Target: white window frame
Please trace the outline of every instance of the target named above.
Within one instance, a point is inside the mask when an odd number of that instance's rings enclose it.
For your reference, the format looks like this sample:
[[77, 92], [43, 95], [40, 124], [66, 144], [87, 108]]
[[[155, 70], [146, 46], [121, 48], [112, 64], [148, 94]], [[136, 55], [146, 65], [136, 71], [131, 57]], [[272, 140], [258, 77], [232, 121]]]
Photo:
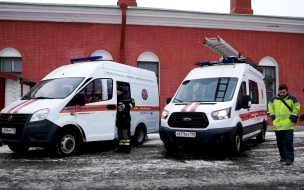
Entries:
[[[279, 67], [277, 61], [273, 58], [269, 56], [266, 56], [262, 58], [259, 63], [259, 66], [264, 67], [262, 66], [267, 67], [275, 67], [275, 94], [279, 93], [278, 92], [279, 80]], [[264, 69], [263, 71], [263, 76], [264, 74]], [[266, 94], [266, 99], [267, 97], [267, 93]], [[265, 90], [267, 91], [267, 89]]]

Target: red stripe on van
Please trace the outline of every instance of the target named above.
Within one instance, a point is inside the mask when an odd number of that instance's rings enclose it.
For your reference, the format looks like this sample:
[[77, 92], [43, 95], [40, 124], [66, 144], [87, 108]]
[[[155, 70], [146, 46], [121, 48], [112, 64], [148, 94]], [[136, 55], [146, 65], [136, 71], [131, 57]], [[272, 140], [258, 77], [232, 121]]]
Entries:
[[195, 112], [198, 107], [200, 103], [195, 103], [194, 105], [190, 110], [190, 112]]
[[9, 113], [18, 107], [21, 106], [31, 100], [27, 100], [15, 106], [6, 112]]
[[245, 121], [259, 117], [266, 116], [267, 116], [267, 110], [258, 110], [260, 111], [249, 112], [241, 114], [239, 114], [240, 117], [242, 121]]
[[30, 104], [38, 100], [36, 99], [34, 100], [32, 100], [28, 101], [24, 104], [18, 107], [13, 113], [18, 113], [21, 109]]
[[185, 105], [181, 110], [181, 112], [186, 112], [186, 111], [189, 107], [190, 106], [193, 104], [192, 103]]

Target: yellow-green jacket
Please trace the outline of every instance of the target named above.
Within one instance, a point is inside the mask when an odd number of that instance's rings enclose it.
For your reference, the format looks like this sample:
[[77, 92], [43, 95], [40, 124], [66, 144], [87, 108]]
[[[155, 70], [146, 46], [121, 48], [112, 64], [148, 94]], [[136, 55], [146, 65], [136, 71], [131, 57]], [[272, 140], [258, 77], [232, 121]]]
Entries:
[[281, 98], [278, 96], [274, 96], [270, 101], [268, 104], [268, 110], [271, 116], [275, 114], [275, 119], [273, 122], [273, 129], [274, 131], [287, 130], [293, 130], [294, 128], [294, 124], [289, 118], [289, 116], [293, 115], [297, 116], [300, 110], [300, 104], [295, 96], [289, 94], [284, 98], [283, 98], [287, 104], [292, 109], [292, 113], [281, 100], [280, 100], [276, 98]]

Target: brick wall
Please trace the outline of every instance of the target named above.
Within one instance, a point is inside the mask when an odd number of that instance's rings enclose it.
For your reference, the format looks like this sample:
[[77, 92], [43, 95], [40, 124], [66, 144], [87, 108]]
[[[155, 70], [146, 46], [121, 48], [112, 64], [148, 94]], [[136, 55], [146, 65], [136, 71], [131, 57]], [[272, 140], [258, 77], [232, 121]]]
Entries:
[[0, 109], [1, 111], [4, 107], [5, 101], [5, 78], [0, 78]]
[[[172, 97], [180, 83], [190, 70], [194, 68], [194, 63], [198, 61], [216, 60], [221, 57], [203, 45], [203, 41], [205, 37], [213, 37], [219, 35], [235, 48], [245, 55], [257, 62], [265, 56], [271, 56], [279, 63], [279, 75], [280, 83], [285, 83], [289, 86], [290, 92], [297, 96], [300, 102], [304, 105], [304, 92], [303, 94], [304, 83], [303, 60], [304, 34], [297, 34], [234, 30], [206, 29], [174, 27], [150, 26], [136, 26], [128, 25], [126, 29], [125, 52], [125, 64], [136, 66], [137, 57], [144, 51], [152, 51], [159, 57], [160, 63], [160, 68], [161, 110], [165, 105], [166, 97]], [[114, 61], [119, 61], [120, 35], [120, 25], [79, 23], [32, 22], [20, 21], [0, 21], [0, 50], [6, 47], [12, 47], [18, 50], [22, 54], [23, 60], [23, 76], [32, 80], [38, 81], [50, 71], [61, 65], [69, 63], [69, 59], [75, 57], [89, 56], [93, 52], [98, 49], [102, 49], [106, 50], [112, 54]]]

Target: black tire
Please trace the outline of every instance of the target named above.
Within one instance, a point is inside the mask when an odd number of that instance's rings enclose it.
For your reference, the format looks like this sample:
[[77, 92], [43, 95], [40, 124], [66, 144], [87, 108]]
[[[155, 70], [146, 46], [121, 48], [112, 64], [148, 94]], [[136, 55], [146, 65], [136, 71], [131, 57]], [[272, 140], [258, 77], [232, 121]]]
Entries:
[[239, 129], [237, 129], [232, 143], [231, 146], [231, 152], [233, 156], [239, 156], [241, 152], [242, 138], [241, 134], [241, 130]]
[[63, 130], [59, 135], [56, 141], [55, 148], [57, 155], [59, 155], [61, 157], [68, 157], [74, 155], [77, 151], [80, 145], [80, 139], [76, 132], [74, 130], [70, 129], [63, 129]]
[[260, 134], [256, 137], [257, 142], [261, 143], [265, 142], [265, 138], [266, 132], [264, 126], [261, 130]]
[[164, 146], [168, 153], [176, 153], [178, 151], [179, 147], [180, 146], [170, 143], [164, 143]]
[[14, 152], [20, 154], [27, 152], [30, 147], [28, 145], [16, 144], [8, 144], [9, 149]]
[[144, 127], [142, 126], [138, 126], [135, 131], [133, 138], [134, 145], [142, 145], [145, 140], [146, 135], [146, 131]]

